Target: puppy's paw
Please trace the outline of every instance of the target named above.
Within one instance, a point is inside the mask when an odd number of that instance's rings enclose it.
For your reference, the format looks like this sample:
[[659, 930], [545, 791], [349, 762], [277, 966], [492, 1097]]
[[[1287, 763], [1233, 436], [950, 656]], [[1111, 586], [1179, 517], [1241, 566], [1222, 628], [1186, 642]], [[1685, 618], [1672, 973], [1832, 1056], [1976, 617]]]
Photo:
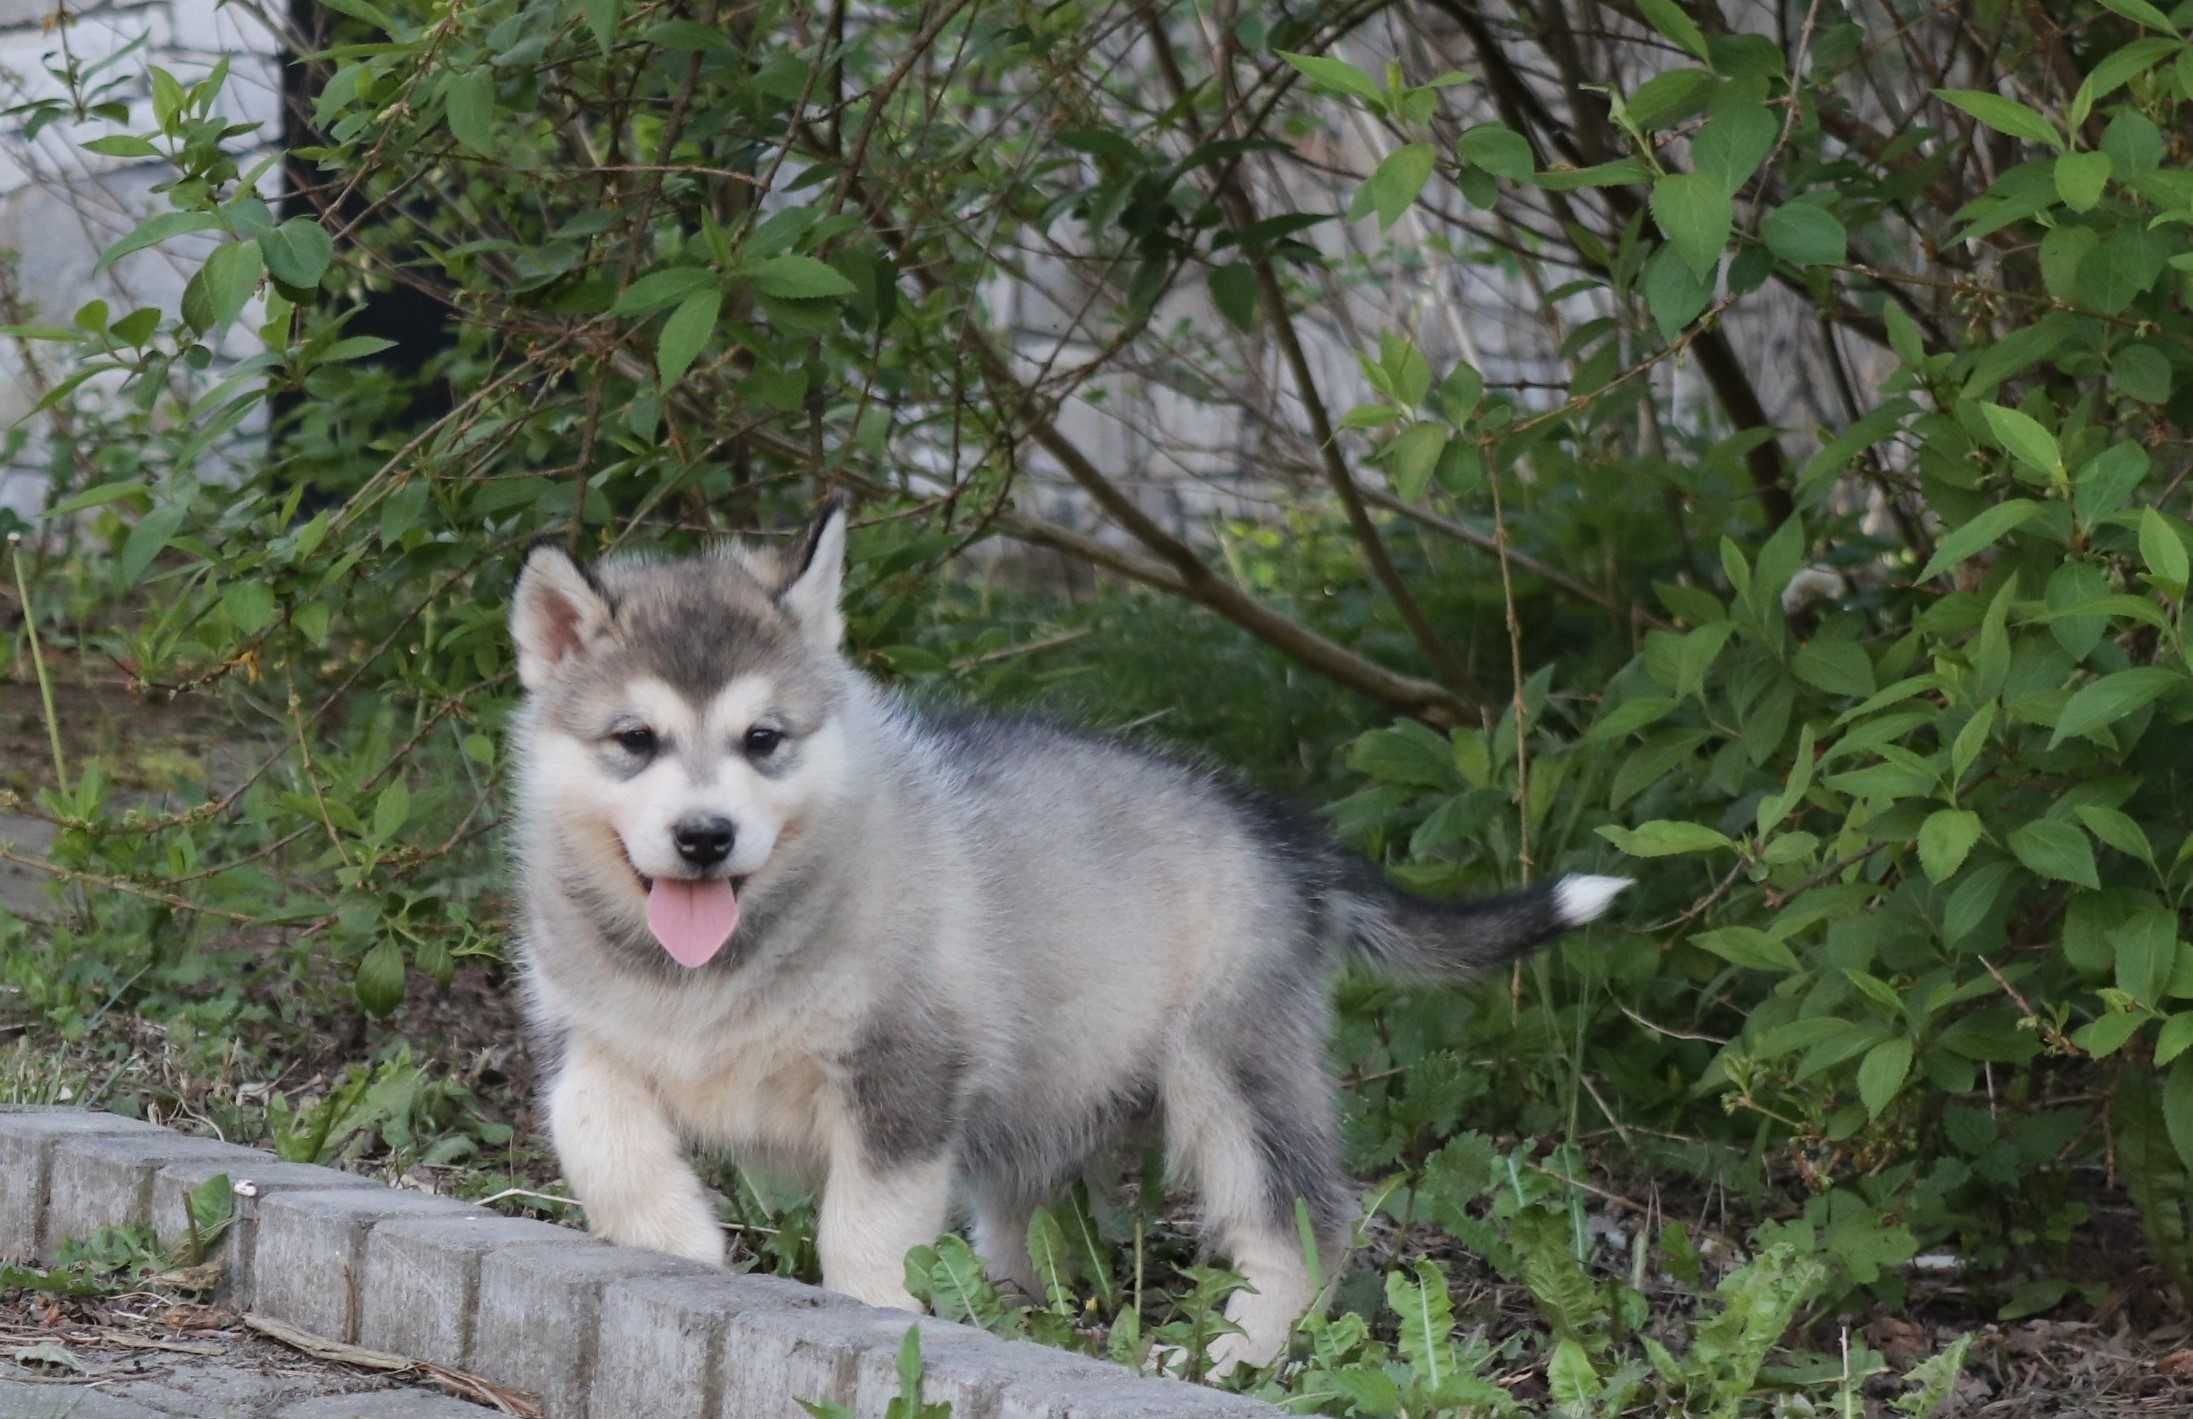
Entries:
[[725, 1237], [715, 1218], [703, 1209], [665, 1207], [627, 1210], [621, 1214], [600, 1216], [589, 1214], [589, 1229], [593, 1234], [618, 1245], [652, 1250], [718, 1267], [725, 1262]]

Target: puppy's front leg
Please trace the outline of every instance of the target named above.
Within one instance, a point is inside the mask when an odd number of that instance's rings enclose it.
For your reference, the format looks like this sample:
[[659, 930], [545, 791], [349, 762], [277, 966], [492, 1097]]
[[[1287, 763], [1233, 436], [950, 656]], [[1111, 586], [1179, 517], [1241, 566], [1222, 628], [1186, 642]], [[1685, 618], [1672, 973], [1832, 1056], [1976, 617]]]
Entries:
[[677, 1134], [655, 1095], [638, 1075], [575, 1035], [548, 1097], [549, 1128], [566, 1179], [585, 1209], [590, 1231], [611, 1241], [720, 1265], [724, 1258], [723, 1234], [699, 1178], [687, 1162]]
[[951, 1173], [949, 1152], [916, 1162], [873, 1160], [855, 1138], [833, 1150], [819, 1216], [817, 1244], [826, 1287], [873, 1305], [919, 1311], [920, 1305], [905, 1287], [904, 1257], [912, 1248], [934, 1242], [944, 1226], [948, 1209]]

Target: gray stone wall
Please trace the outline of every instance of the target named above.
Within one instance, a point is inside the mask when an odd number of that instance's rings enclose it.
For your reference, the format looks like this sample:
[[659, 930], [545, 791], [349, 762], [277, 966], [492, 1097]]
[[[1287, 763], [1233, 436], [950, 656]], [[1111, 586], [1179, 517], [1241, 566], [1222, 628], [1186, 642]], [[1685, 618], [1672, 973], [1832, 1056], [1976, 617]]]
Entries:
[[[116, 318], [146, 304], [172, 311], [195, 264], [189, 243], [135, 253], [94, 275], [99, 253], [147, 217], [172, 208], [157, 188], [173, 171], [159, 161], [109, 158], [83, 151], [82, 142], [112, 130], [103, 120], [51, 122], [29, 137], [28, 115], [18, 110], [0, 119], [0, 321], [66, 324], [85, 302], [103, 298]], [[59, 10], [53, 0], [0, 0], [0, 112], [69, 93], [63, 73], [100, 67], [89, 81], [101, 98], [129, 103], [133, 129], [151, 129], [149, 68], [157, 64], [186, 85], [204, 77], [225, 54], [231, 63], [220, 111], [234, 122], [257, 123], [270, 151], [280, 137], [280, 72], [277, 43], [266, 24], [246, 7], [212, 0], [140, 0]], [[0, 429], [19, 418], [65, 370], [52, 348], [0, 340]], [[43, 506], [49, 457], [43, 422], [33, 420], [25, 447], [0, 465], [0, 505], [27, 517]], [[262, 194], [273, 199], [276, 179], [271, 171]]]

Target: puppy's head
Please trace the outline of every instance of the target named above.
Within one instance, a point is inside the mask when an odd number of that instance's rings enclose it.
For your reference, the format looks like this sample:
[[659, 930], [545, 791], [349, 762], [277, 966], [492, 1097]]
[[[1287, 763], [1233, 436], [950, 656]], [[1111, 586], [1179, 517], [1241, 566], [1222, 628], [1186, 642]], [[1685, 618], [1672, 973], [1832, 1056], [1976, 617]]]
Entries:
[[649, 937], [687, 969], [705, 964], [733, 937], [749, 885], [765, 885], [782, 849], [830, 797], [841, 778], [845, 748], [835, 714], [843, 691], [841, 588], [845, 540], [845, 511], [833, 502], [798, 542], [777, 551], [737, 543], [676, 562], [618, 558], [587, 568], [546, 544], [527, 555], [509, 618], [520, 679], [534, 710], [526, 766], [529, 813], [540, 817], [555, 860], [546, 866], [571, 884], [578, 899], [623, 938]]

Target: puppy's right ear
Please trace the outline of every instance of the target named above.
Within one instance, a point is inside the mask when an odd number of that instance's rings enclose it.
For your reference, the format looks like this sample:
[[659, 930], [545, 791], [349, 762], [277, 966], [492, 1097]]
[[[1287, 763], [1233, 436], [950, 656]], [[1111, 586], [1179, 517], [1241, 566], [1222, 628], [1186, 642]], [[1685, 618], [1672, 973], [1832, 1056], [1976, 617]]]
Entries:
[[612, 609], [595, 582], [559, 547], [543, 541], [529, 550], [519, 577], [511, 608], [510, 629], [517, 653], [519, 680], [528, 691], [543, 689], [560, 669], [598, 643], [610, 630]]

